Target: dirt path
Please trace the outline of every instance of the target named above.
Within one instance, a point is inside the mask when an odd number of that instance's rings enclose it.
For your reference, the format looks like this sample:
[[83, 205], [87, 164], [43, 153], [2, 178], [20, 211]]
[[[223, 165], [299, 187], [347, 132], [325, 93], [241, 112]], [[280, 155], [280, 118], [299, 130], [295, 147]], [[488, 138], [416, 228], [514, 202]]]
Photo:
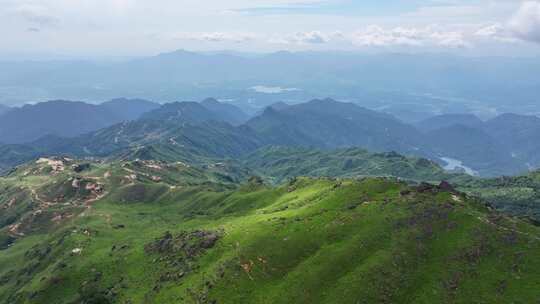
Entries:
[[485, 223], [494, 227], [499, 230], [503, 231], [512, 232], [532, 238], [536, 240], [540, 240], [540, 237], [533, 235], [529, 233], [524, 232], [514, 229], [502, 226], [489, 220], [489, 219], [481, 217], [477, 217], [477, 219]]
[[32, 196], [33, 200], [37, 201], [41, 208], [46, 208], [50, 206], [54, 205], [57, 203], [51, 202], [46, 201], [42, 199], [41, 199], [35, 189], [30, 189]]

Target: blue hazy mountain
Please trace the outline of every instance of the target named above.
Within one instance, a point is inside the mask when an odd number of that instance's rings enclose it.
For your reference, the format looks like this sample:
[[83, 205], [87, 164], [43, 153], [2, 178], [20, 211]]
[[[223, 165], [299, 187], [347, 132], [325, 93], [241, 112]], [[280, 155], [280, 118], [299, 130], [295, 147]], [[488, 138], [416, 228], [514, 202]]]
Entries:
[[[259, 110], [279, 100], [289, 103], [298, 103], [323, 96], [352, 101], [369, 108], [410, 104], [414, 112], [406, 115], [422, 119], [440, 110], [452, 113], [473, 110], [480, 112], [496, 108], [501, 112], [517, 112], [540, 111], [536, 105], [537, 92], [540, 88], [540, 62], [534, 58], [473, 58], [444, 54], [396, 54], [384, 53], [373, 55], [350, 52], [280, 52], [256, 56], [243, 56], [238, 54], [221, 52], [207, 54], [184, 51], [177, 51], [121, 62], [98, 62], [74, 61], [1, 63], [0, 87], [8, 93], [9, 99], [0, 99], [0, 103], [24, 102], [38, 96], [67, 99], [104, 100], [119, 96], [133, 96], [163, 102], [173, 101], [180, 97], [185, 100], [201, 100], [209, 96], [233, 100], [244, 109], [254, 107]], [[397, 116], [405, 111], [393, 111]]]
[[0, 115], [1, 115], [9, 111], [10, 109], [11, 111], [11, 108], [7, 106], [1, 105], [0, 103]]
[[[0, 159], [0, 164], [5, 168], [40, 155], [55, 154], [67, 154], [80, 157], [122, 155], [166, 155], [167, 159], [194, 159], [200, 157], [236, 157], [268, 145], [276, 145], [292, 147], [313, 147], [321, 149], [356, 147], [383, 152], [395, 151], [402, 154], [426, 157], [443, 165], [451, 158], [481, 175], [515, 174], [540, 167], [538, 136], [540, 128], [540, 119], [530, 116], [507, 114], [484, 122], [472, 116], [449, 116], [449, 120], [441, 125], [439, 116], [426, 122], [426, 130], [420, 130], [385, 113], [368, 109], [353, 103], [339, 102], [332, 99], [317, 99], [304, 103], [279, 107], [269, 107], [242, 125], [232, 113], [239, 113], [234, 107], [208, 99], [203, 102], [180, 102], [168, 103], [142, 114], [139, 119], [119, 122], [99, 129], [89, 129], [121, 119], [100, 107], [83, 103], [55, 102], [23, 107], [35, 110], [35, 107], [46, 106], [50, 112], [53, 104], [58, 110], [45, 118], [41, 117], [47, 111], [40, 111], [35, 121], [29, 120], [30, 115], [18, 115], [26, 119], [24, 135], [32, 134], [37, 140], [26, 145], [8, 145], [2, 147], [7, 159]], [[3, 143], [9, 144], [10, 134], [5, 133]], [[73, 107], [85, 113], [84, 118]], [[11, 120], [12, 129], [18, 124]], [[14, 117], [11, 111], [7, 117]]]
[[145, 112], [160, 106], [156, 104], [143, 100], [116, 99], [99, 105], [70, 101], [58, 100], [26, 105], [14, 108], [0, 117], [0, 142], [7, 143], [22, 143], [34, 141], [44, 136], [49, 135], [64, 137], [73, 137], [113, 125], [120, 122], [137, 119]]

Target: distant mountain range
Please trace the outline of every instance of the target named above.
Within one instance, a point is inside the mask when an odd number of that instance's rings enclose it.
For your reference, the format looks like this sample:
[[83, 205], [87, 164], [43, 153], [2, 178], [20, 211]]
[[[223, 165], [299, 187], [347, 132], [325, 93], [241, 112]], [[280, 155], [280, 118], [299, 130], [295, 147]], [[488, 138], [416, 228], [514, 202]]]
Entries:
[[426, 136], [438, 154], [445, 154], [453, 158], [459, 159], [482, 172], [490, 172], [491, 175], [512, 174], [525, 171], [532, 168], [538, 168], [540, 164], [540, 118], [533, 116], [510, 114], [504, 114], [484, 122], [472, 115], [442, 115], [425, 120], [417, 124], [418, 128], [426, 131]]
[[437, 115], [421, 121], [415, 124], [418, 129], [422, 131], [431, 131], [456, 125], [461, 125], [466, 127], [477, 128], [483, 126], [483, 121], [476, 116], [472, 114], [446, 114], [444, 115]]
[[133, 96], [161, 102], [175, 100], [177, 96], [182, 96], [188, 100], [201, 100], [208, 96], [231, 99], [236, 105], [257, 110], [281, 100], [292, 103], [297, 103], [323, 96], [328, 96], [342, 100], [357, 100], [362, 106], [375, 109], [386, 105], [392, 114], [416, 120], [440, 111], [452, 113], [474, 110], [481, 113], [494, 108], [504, 113], [512, 110], [521, 113], [540, 112], [540, 108], [537, 104], [537, 93], [540, 88], [540, 64], [536, 58], [472, 58], [441, 54], [366, 54], [351, 52], [279, 52], [254, 56], [246, 56], [222, 52], [207, 54], [179, 50], [172, 52], [120, 62], [61, 61], [41, 62], [0, 62], [0, 92], [7, 92], [0, 97], [0, 102], [14, 104], [38, 98], [59, 99], [105, 100], [120, 96]]
[[154, 110], [161, 106], [157, 103], [141, 99], [134, 99], [118, 98], [103, 103], [99, 105], [113, 113], [124, 121], [128, 121], [137, 119], [141, 117], [144, 113]]
[[196, 124], [209, 121], [219, 121], [226, 122], [232, 125], [240, 125], [249, 119], [248, 115], [238, 108], [229, 104], [219, 102], [213, 98], [208, 98], [199, 103], [197, 102], [177, 102], [165, 104], [159, 108], [141, 115], [141, 120], [155, 120], [165, 122], [180, 124]]
[[[288, 105], [280, 103], [265, 110], [251, 119], [238, 108], [212, 99], [207, 99], [201, 102], [178, 102], [159, 105], [143, 101], [116, 100], [98, 106], [81, 103], [56, 101], [15, 109], [0, 118], [0, 125], [5, 125], [0, 141], [7, 143], [22, 143], [21, 138], [34, 141], [24, 144], [1, 145], [0, 167], [4, 169], [40, 155], [64, 154], [82, 157], [113, 157], [174, 160], [175, 158], [194, 161], [206, 158], [242, 157], [264, 146], [310, 147], [320, 149], [329, 149], [357, 147], [376, 152], [396, 151], [400, 153], [428, 158], [444, 166], [453, 162], [459, 163], [456, 169], [469, 167], [467, 171], [489, 176], [520, 173], [540, 166], [540, 142], [537, 138], [540, 133], [540, 119], [533, 117], [507, 114], [485, 122], [471, 115], [457, 115], [434, 117], [414, 125], [405, 123], [387, 114], [367, 109], [352, 103], [338, 102], [332, 99], [314, 100], [302, 104]], [[124, 112], [122, 117], [113, 113]]]
[[248, 115], [235, 106], [219, 102], [214, 99], [207, 99], [200, 103], [172, 103], [166, 104], [162, 107], [158, 104], [150, 101], [139, 99], [127, 99], [121, 98], [95, 105], [82, 102], [62, 101], [58, 100], [39, 103], [33, 105], [29, 104], [21, 107], [11, 108], [4, 107], [5, 113], [0, 115], [0, 142], [6, 144], [20, 144], [35, 141], [45, 136], [68, 137], [74, 137], [111, 126], [118, 123], [150, 118], [154, 120], [184, 122], [197, 123], [209, 120], [224, 121], [234, 125], [242, 124], [249, 119]]
[[89, 104], [82, 102], [77, 102], [57, 100], [14, 108], [0, 116], [0, 142], [7, 143], [24, 143], [33, 141], [47, 135], [51, 135], [63, 137], [72, 137], [110, 126], [119, 122], [137, 119], [142, 113], [159, 107], [159, 105], [148, 101], [140, 100], [117, 99], [98, 105]]
[[225, 121], [233, 125], [240, 125], [244, 123], [251, 117], [238, 107], [227, 103], [220, 102], [213, 98], [208, 98], [200, 102], [200, 104], [209, 110], [215, 113], [219, 113], [220, 117]]
[[331, 99], [315, 100], [305, 103], [281, 108], [269, 107], [261, 115], [250, 120], [247, 125], [273, 144], [312, 146], [320, 148], [333, 148], [357, 146], [374, 151], [401, 151], [408, 154], [421, 149], [421, 133], [411, 126], [401, 122], [389, 115], [369, 110], [350, 103], [337, 102]]
[[9, 111], [10, 109], [11, 111], [11, 108], [0, 104], [0, 115], [1, 115]]

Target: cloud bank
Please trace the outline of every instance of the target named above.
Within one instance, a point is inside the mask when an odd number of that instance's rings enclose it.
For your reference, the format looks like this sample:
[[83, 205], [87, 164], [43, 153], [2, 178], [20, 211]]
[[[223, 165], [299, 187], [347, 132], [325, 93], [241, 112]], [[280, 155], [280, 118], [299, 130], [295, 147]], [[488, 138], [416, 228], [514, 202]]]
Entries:
[[[149, 1], [127, 0], [0, 0], [0, 35], [6, 38], [0, 42], [0, 56], [3, 49], [15, 53], [27, 50], [74, 53], [81, 52], [93, 53], [97, 52], [123, 54], [136, 51], [140, 54], [157, 53], [181, 48], [195, 50], [216, 50], [227, 49], [243, 51], [306, 50], [362, 50], [366, 49], [464, 51], [483, 48], [483, 53], [490, 54], [491, 49], [502, 47], [508, 50], [528, 49], [540, 55], [540, 1], [476, 0], [472, 3], [464, 0], [431, 0], [397, 1], [393, 5], [379, 4], [373, 1], [329, 0], [161, 0]], [[399, 5], [403, 7], [397, 11], [392, 8]], [[519, 49], [510, 45], [519, 43]]]
[[540, 2], [536, 1], [528, 1], [523, 3], [517, 12], [513, 16], [509, 22], [509, 28], [513, 33], [516, 37], [524, 40], [533, 42], [540, 43]]

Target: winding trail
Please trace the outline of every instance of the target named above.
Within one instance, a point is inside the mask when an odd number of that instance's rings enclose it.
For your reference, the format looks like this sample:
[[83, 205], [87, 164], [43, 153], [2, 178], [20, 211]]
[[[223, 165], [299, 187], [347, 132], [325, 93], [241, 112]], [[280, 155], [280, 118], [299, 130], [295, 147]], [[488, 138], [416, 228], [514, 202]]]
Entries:
[[478, 216], [477, 219], [485, 223], [494, 227], [499, 230], [503, 231], [512, 232], [529, 237], [533, 239], [538, 240], [540, 241], [540, 237], [539, 237], [530, 233], [525, 232], [510, 228], [500, 225], [489, 220], [489, 219]]

